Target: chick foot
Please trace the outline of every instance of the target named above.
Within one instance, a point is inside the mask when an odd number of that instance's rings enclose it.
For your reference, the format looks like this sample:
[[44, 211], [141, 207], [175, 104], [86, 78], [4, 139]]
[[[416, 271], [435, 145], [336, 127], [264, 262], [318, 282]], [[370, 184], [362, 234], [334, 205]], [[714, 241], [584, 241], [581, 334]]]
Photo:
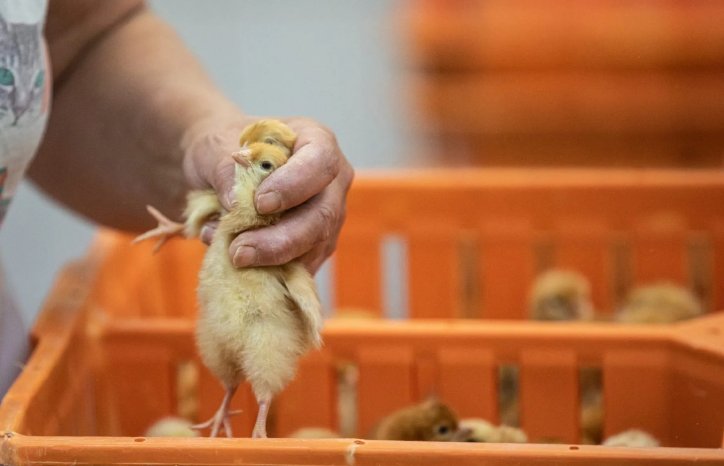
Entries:
[[232, 388], [228, 389], [222, 401], [221, 405], [214, 415], [208, 420], [202, 423], [192, 425], [191, 428], [195, 430], [199, 430], [211, 428], [210, 437], [217, 437], [222, 425], [227, 437], [232, 438], [233, 434], [230, 421], [231, 416], [241, 413], [241, 410], [237, 410], [229, 411], [229, 405], [232, 397], [236, 390], [236, 386]]
[[174, 236], [182, 234], [184, 228], [183, 224], [175, 222], [169, 219], [152, 206], [147, 205], [147, 211], [158, 221], [159, 225], [155, 228], [144, 233], [136, 237], [133, 241], [134, 244], [151, 238], [159, 238], [153, 250], [154, 253], [158, 251], [168, 239]]
[[259, 409], [252, 435], [252, 438], [267, 438], [266, 425], [267, 418], [271, 400], [270, 398], [268, 399], [263, 399], [259, 401]]

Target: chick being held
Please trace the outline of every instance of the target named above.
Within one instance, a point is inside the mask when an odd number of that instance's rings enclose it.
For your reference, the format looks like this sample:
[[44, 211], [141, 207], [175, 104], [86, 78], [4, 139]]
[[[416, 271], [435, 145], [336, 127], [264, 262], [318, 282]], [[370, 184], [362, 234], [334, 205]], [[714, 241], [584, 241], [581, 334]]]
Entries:
[[529, 310], [531, 319], [545, 321], [592, 320], [594, 312], [590, 297], [590, 285], [587, 279], [577, 272], [559, 269], [551, 269], [538, 276], [531, 289]]
[[615, 316], [616, 321], [624, 323], [649, 323], [653, 324], [666, 323], [671, 323], [696, 317], [703, 313], [702, 305], [692, 292], [685, 288], [671, 283], [660, 283], [652, 285], [636, 288], [630, 293], [623, 306]]
[[203, 362], [222, 383], [226, 392], [220, 407], [211, 419], [194, 427], [201, 429], [211, 427], [211, 437], [216, 436], [222, 426], [231, 438], [229, 403], [242, 380], [249, 380], [259, 406], [259, 410], [252, 436], [256, 438], [266, 437], [266, 419], [273, 396], [284, 388], [294, 376], [298, 359], [305, 352], [321, 345], [320, 329], [322, 325], [321, 306], [313, 279], [301, 263], [295, 261], [279, 266], [236, 269], [228, 256], [229, 243], [241, 232], [275, 223], [280, 215], [259, 215], [254, 204], [254, 191], [266, 177], [286, 162], [290, 156], [296, 137], [290, 128], [277, 120], [262, 120], [244, 129], [241, 138], [242, 149], [233, 155], [236, 162], [234, 194], [236, 203], [230, 211], [224, 211], [213, 190], [194, 191], [188, 194], [184, 225], [173, 223], [156, 211], [149, 209], [159, 221], [159, 227], [141, 236], [137, 240], [160, 237], [159, 247], [168, 236], [183, 233], [188, 237], [199, 236], [202, 226], [209, 218], [219, 217], [219, 224], [204, 258], [199, 275], [198, 295], [200, 310], [196, 331], [196, 342]]
[[459, 432], [458, 419], [455, 413], [446, 405], [435, 399], [429, 399], [419, 404], [398, 410], [384, 418], [374, 430], [372, 438], [380, 440], [428, 441], [456, 441], [469, 432]]

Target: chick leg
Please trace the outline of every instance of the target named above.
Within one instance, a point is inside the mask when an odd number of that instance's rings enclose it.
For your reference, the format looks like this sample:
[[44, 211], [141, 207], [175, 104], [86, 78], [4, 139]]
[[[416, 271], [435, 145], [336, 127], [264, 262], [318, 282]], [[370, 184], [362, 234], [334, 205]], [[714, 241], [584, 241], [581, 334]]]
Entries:
[[267, 398], [264, 398], [258, 401], [259, 409], [252, 435], [252, 438], [267, 438], [266, 425], [267, 418], [269, 409], [271, 402], [271, 397]]
[[229, 418], [233, 415], [238, 413], [241, 411], [229, 411], [229, 405], [238, 386], [227, 386], [225, 395], [219, 408], [215, 414], [208, 420], [202, 423], [198, 424], [192, 426], [192, 429], [199, 430], [211, 427], [210, 437], [217, 437], [222, 424], [227, 437], [232, 437], [233, 435]]
[[182, 234], [185, 225], [170, 220], [153, 207], [147, 204], [147, 211], [158, 221], [159, 225], [155, 228], [144, 233], [136, 237], [132, 242], [135, 243], [143, 241], [147, 239], [159, 237], [159, 238], [154, 248], [154, 252], [157, 252], [160, 248], [170, 237]]

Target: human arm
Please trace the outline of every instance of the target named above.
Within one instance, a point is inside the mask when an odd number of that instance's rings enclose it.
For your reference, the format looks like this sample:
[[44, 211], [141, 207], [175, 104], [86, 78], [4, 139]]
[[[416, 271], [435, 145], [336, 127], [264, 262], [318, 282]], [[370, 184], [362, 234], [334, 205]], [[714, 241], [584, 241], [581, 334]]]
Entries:
[[[137, 231], [149, 227], [152, 220], [143, 208], [149, 202], [174, 218], [180, 214], [187, 189], [215, 188], [225, 208], [233, 181], [233, 162], [229, 154], [238, 149], [238, 135], [251, 120], [219, 93], [173, 31], [139, 1], [51, 0], [46, 33], [54, 66], [55, 96], [48, 132], [30, 174], [43, 189], [67, 205], [94, 220], [113, 227]], [[270, 265], [301, 257], [309, 269], [314, 271], [333, 250], [344, 216], [344, 200], [352, 178], [352, 168], [342, 154], [333, 133], [313, 120], [295, 118], [286, 120], [299, 135], [293, 158], [295, 169], [281, 169], [260, 186], [258, 197], [270, 190], [280, 193], [282, 203], [275, 209], [267, 209], [263, 200], [258, 205], [260, 212], [287, 211], [278, 225], [242, 235], [232, 246], [231, 258], [236, 254], [236, 246], [243, 244], [254, 246], [254, 258], [238, 265]]]
[[[151, 223], [144, 206], [151, 201], [161, 210], [177, 216], [181, 211], [188, 185], [181, 167], [183, 157], [196, 136], [214, 125], [244, 125], [246, 116], [217, 91], [196, 60], [186, 49], [171, 28], [153, 14], [141, 1], [51, 0], [45, 32], [53, 65], [54, 93], [53, 106], [46, 134], [29, 174], [41, 188], [66, 205], [97, 222], [128, 230], [141, 230]], [[220, 145], [230, 152], [234, 149], [234, 141], [219, 141]]]

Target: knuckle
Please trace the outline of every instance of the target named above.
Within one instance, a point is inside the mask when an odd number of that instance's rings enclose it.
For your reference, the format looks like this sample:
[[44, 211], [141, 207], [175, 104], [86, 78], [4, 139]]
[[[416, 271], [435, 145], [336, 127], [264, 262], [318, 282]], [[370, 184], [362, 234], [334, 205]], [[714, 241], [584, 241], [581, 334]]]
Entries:
[[275, 264], [281, 264], [287, 262], [293, 258], [295, 244], [292, 238], [287, 235], [281, 235], [276, 237], [274, 243], [270, 245], [270, 255], [269, 259]]
[[339, 172], [339, 159], [334, 153], [334, 148], [328, 148], [325, 152], [323, 157], [324, 161], [323, 163], [322, 170], [326, 177], [331, 180], [336, 177]]
[[327, 241], [332, 235], [332, 231], [336, 228], [338, 216], [338, 213], [327, 205], [321, 205], [317, 211], [319, 217], [319, 221], [321, 226], [321, 234], [320, 236], [322, 241]]

